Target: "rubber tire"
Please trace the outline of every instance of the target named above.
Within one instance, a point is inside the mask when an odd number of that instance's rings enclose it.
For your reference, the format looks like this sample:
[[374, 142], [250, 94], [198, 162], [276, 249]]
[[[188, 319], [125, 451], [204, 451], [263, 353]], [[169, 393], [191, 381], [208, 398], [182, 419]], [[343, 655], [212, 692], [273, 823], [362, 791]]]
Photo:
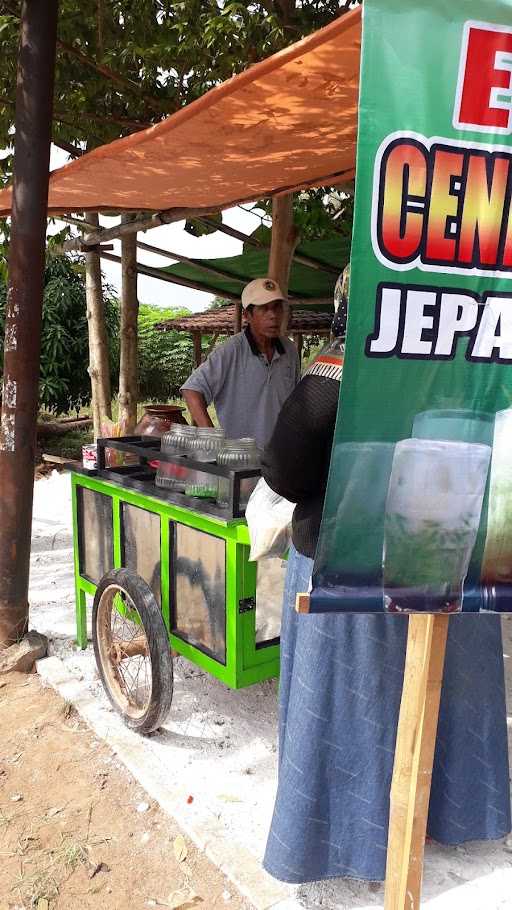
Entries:
[[[127, 726], [143, 734], [152, 732], [162, 725], [170, 711], [173, 695], [173, 664], [167, 632], [160, 609], [151, 590], [145, 581], [133, 571], [123, 568], [108, 572], [100, 581], [94, 599], [92, 617], [92, 630], [94, 651], [99, 674], [107, 696], [113, 707], [122, 717]], [[149, 646], [151, 669], [152, 689], [150, 702], [144, 714], [136, 718], [126, 713], [109, 684], [102, 663], [98, 640], [98, 609], [103, 592], [113, 584], [129, 596], [139, 613]]]

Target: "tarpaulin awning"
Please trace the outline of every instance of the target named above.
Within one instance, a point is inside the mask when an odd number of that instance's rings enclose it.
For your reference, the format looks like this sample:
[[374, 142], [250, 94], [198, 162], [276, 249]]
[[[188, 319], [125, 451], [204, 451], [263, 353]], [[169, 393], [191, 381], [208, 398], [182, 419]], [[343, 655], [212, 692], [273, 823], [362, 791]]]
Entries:
[[[51, 173], [48, 206], [49, 213], [84, 211], [195, 209], [212, 211], [305, 186], [335, 185], [353, 177], [355, 168], [361, 27], [361, 12], [359, 7], [297, 43], [249, 68], [154, 126], [101, 147]], [[10, 189], [0, 192], [0, 215], [10, 213]]]
[[[212, 259], [196, 260], [197, 265], [179, 263], [161, 269], [169, 274], [199, 282], [207, 280], [210, 289], [216, 289], [220, 295], [226, 292], [240, 296], [243, 286], [254, 278], [262, 277], [268, 274], [269, 249], [250, 249], [238, 256]], [[307, 254], [315, 258], [319, 266], [323, 263], [337, 270], [337, 275], [334, 271], [310, 267], [294, 261], [291, 266], [288, 290], [290, 294], [313, 300], [324, 298], [332, 299], [337, 276], [348, 262], [350, 250], [350, 240], [339, 236], [332, 236], [321, 241], [303, 242], [295, 252]], [[215, 273], [215, 270], [233, 275], [233, 279]], [[200, 264], [210, 269], [206, 275]]]

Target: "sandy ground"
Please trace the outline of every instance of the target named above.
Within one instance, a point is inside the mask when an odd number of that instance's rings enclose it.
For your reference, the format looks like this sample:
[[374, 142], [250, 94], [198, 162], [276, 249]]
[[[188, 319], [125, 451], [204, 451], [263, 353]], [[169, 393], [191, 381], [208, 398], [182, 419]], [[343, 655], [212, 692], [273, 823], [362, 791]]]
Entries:
[[[76, 698], [94, 705], [101, 735], [114, 747], [119, 740], [133, 756], [132, 771], [139, 763], [143, 777], [149, 774], [167, 806], [192, 833], [207, 830], [214, 842], [224, 870], [237, 877], [236, 849], [246, 865], [259, 870], [273, 804], [276, 770], [277, 685], [273, 680], [235, 693], [181, 658], [176, 661], [174, 706], [164, 730], [144, 740], [127, 730], [108, 705], [99, 683], [91, 648], [81, 653], [74, 645], [74, 602], [68, 477], [55, 474], [36, 483], [33, 538], [34, 542], [31, 584], [31, 626], [51, 637], [51, 653], [58, 656], [64, 669], [74, 678]], [[512, 907], [512, 841], [487, 844], [471, 844], [456, 849], [427, 845], [423, 906], [427, 910], [491, 910]], [[261, 895], [254, 894], [254, 906], [291, 910], [296, 907], [330, 910], [363, 910], [383, 906], [383, 888], [338, 880], [295, 888], [280, 886], [263, 873], [254, 876], [251, 887]], [[512, 697], [512, 617], [504, 619], [508, 694]], [[182, 814], [186, 793], [194, 796], [191, 813]], [[269, 888], [265, 900], [260, 896]]]
[[174, 821], [160, 809], [122, 765], [78, 717], [73, 707], [48, 688], [44, 688], [38, 675], [12, 674], [0, 679], [0, 906], [4, 910], [98, 910], [107, 906], [112, 910], [123, 910], [156, 907], [218, 907], [240, 910], [247, 906], [218, 870], [184, 836]]

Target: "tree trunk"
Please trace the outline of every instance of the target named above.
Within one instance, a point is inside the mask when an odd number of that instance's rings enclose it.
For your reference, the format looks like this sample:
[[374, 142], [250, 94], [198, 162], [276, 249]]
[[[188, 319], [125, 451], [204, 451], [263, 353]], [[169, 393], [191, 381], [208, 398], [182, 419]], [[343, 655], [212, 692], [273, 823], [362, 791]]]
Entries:
[[[92, 410], [94, 433], [95, 440], [101, 435], [101, 423], [103, 419], [112, 417], [111, 402], [112, 395], [111, 391], [108, 340], [105, 321], [105, 311], [102, 286], [100, 256], [95, 252], [89, 252], [85, 254], [86, 269], [86, 293], [89, 346], [89, 371], [92, 393]], [[99, 226], [99, 219], [97, 214], [88, 212], [87, 217], [88, 222]]]
[[[289, 194], [274, 197], [272, 201], [272, 227], [271, 246], [269, 258], [269, 276], [279, 284], [283, 293], [287, 296], [288, 290], [290, 270], [294, 251], [299, 239], [299, 233], [293, 222], [293, 194]], [[289, 305], [286, 303], [283, 314], [282, 333], [286, 335], [289, 319]]]
[[[119, 419], [123, 434], [131, 434], [137, 422], [138, 384], [138, 309], [137, 286], [137, 237], [136, 233], [124, 236], [121, 241], [122, 276], [120, 346], [119, 401]], [[132, 220], [132, 215], [122, 215], [122, 221], [125, 223]]]
[[4, 649], [21, 638], [27, 630], [29, 614], [28, 596], [36, 430], [39, 380], [47, 202], [58, 4], [56, 0], [24, 0], [21, 5], [21, 19], [17, 74], [12, 222], [4, 345], [3, 384], [0, 438], [0, 647]]

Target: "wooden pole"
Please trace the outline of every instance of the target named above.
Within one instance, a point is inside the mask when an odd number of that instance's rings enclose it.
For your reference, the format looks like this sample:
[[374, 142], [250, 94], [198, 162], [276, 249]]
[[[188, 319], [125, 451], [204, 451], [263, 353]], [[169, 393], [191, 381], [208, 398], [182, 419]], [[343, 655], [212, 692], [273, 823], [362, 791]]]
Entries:
[[[196, 217], [205, 213], [204, 209], [197, 209], [177, 208], [159, 212], [149, 216], [137, 217], [136, 213], [125, 212], [130, 215], [129, 221], [122, 217], [121, 222], [110, 228], [103, 228], [86, 235], [82, 238], [74, 238], [64, 242], [62, 248], [64, 252], [77, 251], [83, 251], [83, 245], [95, 246], [108, 240], [120, 238], [140, 231], [144, 231], [167, 224]], [[56, 218], [61, 216], [56, 212]]]
[[[111, 404], [111, 391], [109, 353], [109, 346], [105, 320], [105, 308], [101, 276], [101, 264], [98, 252], [88, 251], [85, 255], [86, 279], [86, 301], [89, 347], [89, 372], [91, 383], [94, 438], [98, 438], [101, 434], [101, 420], [112, 417]], [[89, 217], [99, 228], [99, 219], [97, 214], [89, 213]]]
[[234, 326], [233, 324], [235, 334], [240, 332], [242, 327], [242, 305], [240, 301], [235, 303], [234, 322]]
[[[289, 276], [294, 250], [298, 242], [299, 234], [293, 222], [293, 195], [290, 194], [273, 198], [272, 205], [272, 235], [268, 271], [268, 275], [278, 283], [283, 293], [288, 295]], [[289, 306], [287, 303], [284, 309], [282, 327], [283, 335], [287, 331], [289, 319]]]
[[399, 719], [391, 793], [385, 893], [385, 910], [419, 910], [420, 904], [424, 849], [443, 672], [449, 619], [447, 615], [415, 615], [410, 615], [402, 698]]
[[195, 330], [192, 334], [193, 339], [194, 353], [194, 362], [196, 368], [201, 365], [202, 357], [202, 342], [201, 333]]
[[[137, 422], [138, 384], [138, 318], [136, 234], [123, 236], [121, 241], [122, 253], [122, 278], [120, 344], [119, 390], [119, 420], [124, 435], [131, 434]], [[129, 215], [122, 218], [132, 220]]]
[[303, 334], [300, 332], [295, 332], [293, 335], [293, 339], [298, 351], [299, 359], [299, 363], [302, 363], [303, 339]]
[[6, 648], [25, 634], [29, 615], [28, 594], [38, 393], [39, 382], [46, 223], [58, 4], [57, 0], [24, 0], [21, 5], [20, 41], [18, 54], [14, 147], [14, 175], [8, 288], [4, 332], [3, 382], [0, 439], [0, 648]]
[[[260, 249], [266, 249], [269, 247], [260, 240], [250, 235], [248, 235], [224, 223], [218, 223], [205, 216], [197, 219], [212, 227], [216, 225], [218, 231], [239, 240], [245, 244]], [[294, 252], [293, 260], [309, 267], [335, 275], [339, 275], [339, 267], [334, 266], [317, 259], [309, 255]]]
[[[143, 264], [139, 262], [135, 265], [138, 273], [174, 284], [216, 295], [219, 293], [218, 288], [196, 281], [190, 279], [186, 279], [165, 271], [160, 268]], [[115, 254], [106, 252], [100, 247], [100, 257], [113, 262], [121, 263], [121, 258]], [[227, 299], [237, 302], [241, 297], [229, 291], [223, 291], [222, 296]], [[311, 304], [318, 304], [318, 300], [310, 300]], [[294, 300], [294, 304], [299, 301]]]

